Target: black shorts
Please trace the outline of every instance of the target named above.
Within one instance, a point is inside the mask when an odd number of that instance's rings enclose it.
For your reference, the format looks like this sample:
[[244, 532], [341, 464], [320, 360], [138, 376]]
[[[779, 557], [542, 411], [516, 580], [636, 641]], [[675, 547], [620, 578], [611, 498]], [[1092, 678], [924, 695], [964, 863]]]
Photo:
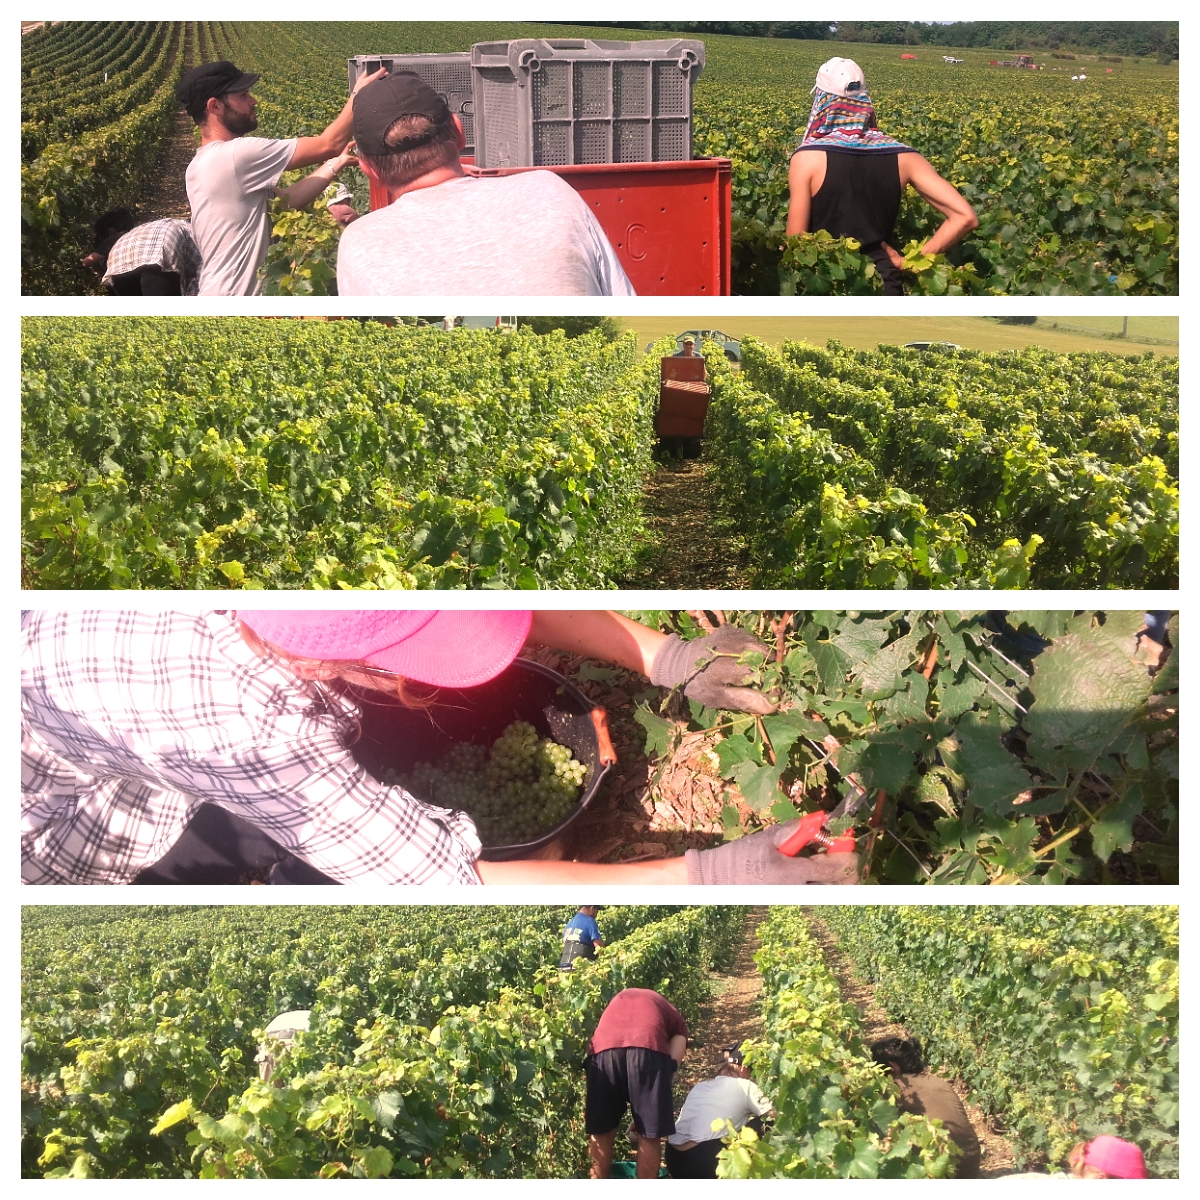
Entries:
[[154, 265], [144, 265], [131, 271], [110, 277], [110, 284], [115, 295], [120, 296], [182, 296], [181, 279], [178, 273], [164, 271], [161, 267]]
[[659, 1139], [675, 1132], [674, 1109], [672, 1085], [677, 1064], [670, 1055], [639, 1047], [625, 1047], [607, 1050], [590, 1057], [586, 1065], [585, 1129], [588, 1134], [604, 1134], [619, 1128], [627, 1105], [631, 1108], [635, 1127], [641, 1136]]

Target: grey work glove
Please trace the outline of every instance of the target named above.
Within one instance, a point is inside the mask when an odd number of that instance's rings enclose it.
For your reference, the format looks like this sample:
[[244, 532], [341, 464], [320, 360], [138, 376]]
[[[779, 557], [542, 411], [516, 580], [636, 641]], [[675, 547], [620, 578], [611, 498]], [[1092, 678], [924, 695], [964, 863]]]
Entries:
[[752, 885], [757, 884], [786, 885], [838, 885], [858, 883], [858, 855], [850, 853], [818, 853], [811, 857], [787, 857], [775, 848], [798, 827], [798, 820], [769, 828], [706, 851], [688, 850], [685, 855], [688, 884]]
[[768, 653], [768, 648], [751, 634], [742, 629], [727, 625], [702, 638], [686, 641], [673, 633], [660, 648], [651, 665], [650, 679], [654, 685], [672, 688], [682, 686], [684, 695], [709, 708], [768, 714], [776, 707], [759, 691], [743, 686], [750, 674], [749, 668], [736, 662], [739, 655], [750, 650]]

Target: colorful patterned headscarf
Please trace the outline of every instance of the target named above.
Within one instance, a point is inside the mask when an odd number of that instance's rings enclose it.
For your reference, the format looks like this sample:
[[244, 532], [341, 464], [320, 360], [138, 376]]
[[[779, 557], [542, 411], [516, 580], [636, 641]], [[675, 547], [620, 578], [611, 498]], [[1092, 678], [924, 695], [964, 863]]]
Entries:
[[868, 151], [894, 152], [912, 150], [909, 146], [877, 129], [875, 110], [868, 94], [863, 89], [855, 97], [844, 97], [817, 89], [805, 135], [798, 149], [850, 149]]

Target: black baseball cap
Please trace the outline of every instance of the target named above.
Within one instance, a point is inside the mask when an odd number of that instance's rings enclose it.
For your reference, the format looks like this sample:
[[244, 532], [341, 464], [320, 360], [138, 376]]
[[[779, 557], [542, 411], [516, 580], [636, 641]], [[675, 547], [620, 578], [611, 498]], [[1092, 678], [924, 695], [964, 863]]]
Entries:
[[259, 74], [243, 72], [227, 59], [199, 65], [189, 70], [181, 77], [176, 90], [177, 99], [197, 122], [202, 118], [207, 100], [231, 93], [247, 92], [260, 78]]
[[383, 156], [410, 150], [432, 139], [433, 133], [395, 146], [386, 145], [385, 138], [388, 129], [400, 116], [425, 115], [440, 129], [451, 117], [451, 112], [444, 99], [412, 72], [399, 72], [374, 81], [353, 96], [353, 134], [358, 152], [370, 156]]

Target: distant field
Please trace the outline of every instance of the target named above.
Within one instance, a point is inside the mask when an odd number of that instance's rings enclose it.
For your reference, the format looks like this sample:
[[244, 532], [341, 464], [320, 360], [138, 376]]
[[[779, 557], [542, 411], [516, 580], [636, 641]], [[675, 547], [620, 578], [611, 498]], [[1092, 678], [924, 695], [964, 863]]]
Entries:
[[[857, 349], [873, 349], [879, 344], [903, 344], [910, 341], [934, 339], [952, 341], [967, 348], [983, 350], [1020, 349], [1033, 344], [1061, 352], [1098, 351], [1140, 353], [1149, 350], [1161, 354], [1177, 354], [1177, 347], [1125, 343], [1086, 334], [1037, 326], [1006, 326], [983, 317], [662, 317], [622, 317], [624, 327], [635, 330], [642, 345], [658, 337], [690, 328], [718, 328], [736, 338], [751, 334], [773, 345], [800, 338], [823, 346], [831, 337]], [[1130, 333], [1178, 340], [1178, 318], [1140, 317], [1130, 319]], [[1062, 317], [1063, 322], [1119, 331], [1121, 317]]]
[[[1149, 337], [1178, 343], [1178, 317], [1146, 316], [1128, 318], [1128, 336], [1133, 337]], [[1105, 333], [1121, 333], [1124, 318], [1117, 316], [1070, 316], [1058, 318], [1040, 318], [1043, 323], [1065, 326], [1081, 326]]]

